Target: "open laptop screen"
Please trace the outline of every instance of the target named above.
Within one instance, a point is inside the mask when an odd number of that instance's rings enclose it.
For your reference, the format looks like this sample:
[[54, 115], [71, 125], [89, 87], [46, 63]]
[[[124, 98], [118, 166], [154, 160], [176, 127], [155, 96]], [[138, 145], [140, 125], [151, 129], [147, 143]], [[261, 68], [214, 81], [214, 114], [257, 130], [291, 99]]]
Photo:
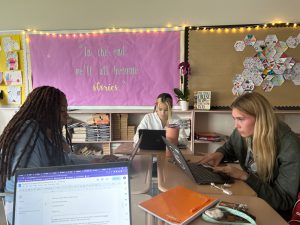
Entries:
[[162, 141], [162, 136], [165, 137], [166, 135], [166, 131], [164, 130], [156, 130], [144, 129], [140, 129], [139, 132], [139, 137], [143, 136], [142, 140], [140, 144], [140, 149], [147, 150], [161, 150], [165, 151], [166, 147], [166, 146], [163, 140]]
[[17, 171], [15, 186], [14, 225], [24, 225], [28, 224], [33, 225], [76, 225], [99, 224], [115, 225], [122, 224], [127, 225], [131, 224], [130, 207], [130, 192], [128, 170], [128, 163], [124, 162], [117, 163], [97, 164], [57, 167], [29, 169], [24, 169]]

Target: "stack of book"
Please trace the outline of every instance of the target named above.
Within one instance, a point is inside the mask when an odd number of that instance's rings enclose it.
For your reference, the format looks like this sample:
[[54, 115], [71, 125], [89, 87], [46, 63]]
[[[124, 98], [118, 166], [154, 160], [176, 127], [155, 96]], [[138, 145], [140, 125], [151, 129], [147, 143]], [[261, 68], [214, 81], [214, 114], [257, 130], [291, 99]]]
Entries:
[[111, 154], [110, 149], [110, 144], [108, 143], [103, 143], [102, 146], [103, 153], [104, 155], [108, 155]]
[[128, 114], [126, 113], [122, 113], [121, 116], [120, 128], [121, 134], [121, 140], [127, 140], [128, 138], [128, 130], [127, 132], [128, 124]]
[[224, 141], [226, 140], [226, 136], [215, 133], [207, 132], [195, 132], [194, 139], [199, 141], [216, 142]]
[[135, 126], [128, 126], [127, 131], [127, 140], [133, 140], [133, 138], [135, 134]]
[[102, 149], [101, 145], [96, 144], [92, 143], [78, 143], [73, 145], [73, 149], [76, 155], [77, 154], [83, 155], [85, 156], [89, 155], [100, 156], [102, 153]]
[[112, 114], [112, 134], [113, 140], [120, 140], [121, 138], [121, 115], [118, 113], [114, 114]]
[[72, 138], [72, 142], [76, 143], [77, 142], [90, 142], [109, 141], [110, 139], [110, 129], [109, 125], [105, 125], [101, 124], [99, 125], [86, 125], [82, 127], [74, 127], [73, 130]]
[[83, 122], [70, 125], [69, 128], [72, 132], [72, 142], [76, 143], [83, 142], [95, 142], [110, 141], [110, 124], [109, 115], [107, 114], [95, 114], [85, 123]]

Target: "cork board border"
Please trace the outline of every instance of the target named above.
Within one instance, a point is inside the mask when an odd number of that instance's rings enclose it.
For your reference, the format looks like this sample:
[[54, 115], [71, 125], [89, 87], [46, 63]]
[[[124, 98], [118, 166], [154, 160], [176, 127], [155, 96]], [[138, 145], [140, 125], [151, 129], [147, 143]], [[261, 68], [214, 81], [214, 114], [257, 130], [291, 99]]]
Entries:
[[[220, 107], [229, 106], [236, 97], [232, 93], [232, 80], [235, 75], [240, 73], [244, 70], [243, 63], [245, 57], [250, 57], [255, 55], [256, 53], [253, 47], [247, 45], [244, 51], [240, 52], [235, 51], [234, 47], [234, 43], [239, 40], [243, 40], [247, 34], [253, 34], [257, 40], [264, 40], [267, 35], [272, 34], [276, 34], [279, 41], [286, 41], [289, 36], [297, 36], [300, 32], [299, 26], [297, 27], [278, 27], [254, 29], [248, 30], [245, 27], [242, 32], [238, 28], [235, 33], [231, 28], [229, 32], [225, 32], [223, 28], [220, 33], [216, 28], [214, 32], [206, 30], [188, 30], [187, 40], [188, 60], [192, 68], [192, 73], [189, 79], [189, 87], [192, 93], [199, 90], [212, 91], [212, 106]], [[287, 107], [300, 106], [300, 86], [296, 86], [292, 81], [285, 81], [283, 85], [278, 87], [274, 87], [271, 92], [264, 92], [260, 85], [253, 90], [262, 93], [274, 106]], [[295, 50], [290, 48], [284, 53], [295, 58], [297, 62], [300, 62], [300, 44]]]

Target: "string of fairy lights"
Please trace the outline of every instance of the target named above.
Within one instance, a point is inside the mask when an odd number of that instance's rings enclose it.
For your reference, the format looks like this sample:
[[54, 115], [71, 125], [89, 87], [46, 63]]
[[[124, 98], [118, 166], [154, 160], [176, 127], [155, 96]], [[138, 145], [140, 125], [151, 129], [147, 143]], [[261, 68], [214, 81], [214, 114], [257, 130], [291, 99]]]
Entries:
[[300, 28], [300, 23], [288, 23], [276, 22], [272, 22], [274, 23], [260, 24], [253, 24], [235, 25], [231, 25], [211, 26], [190, 26], [189, 25], [188, 30], [193, 30], [214, 32], [223, 33], [223, 32], [227, 33], [232, 32], [232, 33], [241, 32], [248, 32], [252, 30], [260, 30], [270, 28], [286, 27], [295, 28]]
[[193, 30], [205, 32], [228, 33], [244, 32], [248, 32], [252, 30], [259, 30], [263, 29], [281, 27], [300, 28], [300, 23], [294, 23], [272, 22], [274, 23], [258, 24], [253, 24], [233, 25], [199, 26], [187, 26], [189, 25], [175, 26], [167, 25], [167, 27], [153, 28], [115, 28], [117, 27], [99, 29], [95, 30], [84, 30], [86, 31], [79, 30], [51, 31], [42, 31], [31, 29], [27, 29], [23, 34], [31, 34], [44, 35], [55, 38], [78, 38], [98, 36], [107, 33], [156, 33], [172, 31], [181, 31], [186, 30], [190, 31]]

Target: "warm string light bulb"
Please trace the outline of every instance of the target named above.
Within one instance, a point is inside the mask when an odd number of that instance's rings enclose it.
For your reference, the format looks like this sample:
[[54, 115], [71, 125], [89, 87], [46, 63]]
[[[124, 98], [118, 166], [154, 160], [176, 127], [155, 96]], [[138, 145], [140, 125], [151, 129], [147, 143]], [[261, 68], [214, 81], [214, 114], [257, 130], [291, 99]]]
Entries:
[[73, 38], [80, 38], [84, 37], [97, 36], [101, 34], [108, 33], [122, 32], [129, 33], [156, 33], [161, 32], [172, 31], [184, 30], [184, 29], [201, 31], [205, 32], [208, 31], [211, 33], [228, 33], [245, 32], [245, 31], [249, 32], [253, 29], [257, 30], [275, 27], [288, 27], [299, 28], [299, 23], [293, 23], [277, 21], [277, 22], [268, 23], [259, 25], [250, 25], [232, 26], [228, 27], [224, 26], [219, 27], [215, 26], [211, 27], [193, 26], [188, 25], [172, 26], [169, 22], [166, 27], [154, 28], [119, 28], [114, 27], [110, 28], [105, 28], [97, 30], [85, 32], [67, 33], [63, 33], [65, 34], [55, 32], [51, 33], [46, 31], [38, 31], [34, 29], [28, 29], [23, 31], [25, 35], [27, 32], [35, 34], [44, 35], [50, 37], [57, 38], [57, 37], [61, 38], [65, 37], [66, 38], [72, 37]]

